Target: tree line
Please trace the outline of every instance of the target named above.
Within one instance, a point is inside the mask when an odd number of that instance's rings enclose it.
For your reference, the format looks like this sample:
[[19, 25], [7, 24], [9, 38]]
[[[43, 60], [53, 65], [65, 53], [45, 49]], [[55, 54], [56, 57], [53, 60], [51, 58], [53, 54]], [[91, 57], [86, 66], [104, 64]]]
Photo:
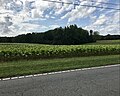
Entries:
[[[81, 28], [82, 27], [77, 27], [77, 25], [71, 25], [69, 26], [68, 26], [64, 28], [61, 27], [53, 29], [54, 30], [49, 30], [43, 33], [31, 33], [19, 35], [15, 37], [0, 37], [0, 42], [3, 43], [34, 43], [45, 44], [60, 45], [74, 45], [87, 43], [96, 42], [97, 39], [104, 39], [102, 38], [107, 39], [105, 38], [104, 37], [99, 35], [99, 32], [93, 32], [93, 30], [88, 31]], [[120, 37], [120, 36], [118, 37], [119, 39]]]

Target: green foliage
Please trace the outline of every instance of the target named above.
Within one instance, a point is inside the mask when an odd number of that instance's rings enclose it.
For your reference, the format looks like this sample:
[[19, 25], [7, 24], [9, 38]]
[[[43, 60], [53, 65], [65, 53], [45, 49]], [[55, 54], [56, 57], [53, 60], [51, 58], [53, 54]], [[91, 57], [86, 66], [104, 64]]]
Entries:
[[95, 42], [95, 40], [93, 36], [91, 34], [90, 36], [88, 31], [81, 28], [78, 28], [77, 25], [71, 25], [69, 26], [68, 26], [64, 28], [60, 27], [53, 30], [50, 30], [43, 33], [29, 33], [25, 35], [25, 34], [14, 37], [6, 38], [7, 37], [2, 37], [0, 38], [0, 42], [6, 43], [4, 42], [17, 43], [35, 43], [44, 44], [59, 45], [74, 45], [87, 43], [91, 42]]
[[102, 55], [119, 54], [120, 52], [120, 45], [46, 45], [30, 44], [1, 44], [0, 47], [0, 61], [18, 60], [21, 59], [32, 59], [49, 58], [55, 58], [66, 57], [70, 57], [87, 56], [91, 56]]

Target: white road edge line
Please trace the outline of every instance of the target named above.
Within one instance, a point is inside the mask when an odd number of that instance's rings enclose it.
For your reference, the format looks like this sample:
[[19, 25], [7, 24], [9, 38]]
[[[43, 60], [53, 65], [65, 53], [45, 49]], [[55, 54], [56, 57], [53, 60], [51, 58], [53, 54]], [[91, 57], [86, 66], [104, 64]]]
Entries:
[[77, 69], [73, 69], [64, 71], [52, 72], [48, 73], [36, 74], [32, 75], [20, 76], [16, 77], [4, 78], [0, 79], [0, 81], [4, 81], [11, 80], [20, 79], [34, 77], [43, 76], [57, 74], [65, 73], [79, 71], [83, 70], [84, 72], [84, 70], [97, 69], [105, 68], [114, 67], [120, 66], [120, 64], [117, 64], [115, 65], [101, 66], [97, 67], [85, 68]]

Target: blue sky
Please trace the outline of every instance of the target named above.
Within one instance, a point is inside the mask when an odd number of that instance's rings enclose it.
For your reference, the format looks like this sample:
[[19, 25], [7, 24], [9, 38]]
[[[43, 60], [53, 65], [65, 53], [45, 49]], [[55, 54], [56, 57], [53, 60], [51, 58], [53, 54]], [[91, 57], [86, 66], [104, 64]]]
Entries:
[[[119, 34], [120, 30], [120, 26], [119, 28], [120, 22], [120, 18], [119, 20], [120, 15], [120, 11], [117, 10], [101, 9], [93, 7], [86, 7], [80, 6], [83, 5], [91, 5], [108, 8], [108, 7], [113, 8], [119, 9], [120, 8], [120, 4], [119, 0], [92, 0], [95, 1], [94, 3], [89, 0], [51, 0], [54, 1], [58, 1], [67, 2], [78, 3], [78, 1], [80, 5], [74, 6], [74, 5], [71, 4], [71, 5], [60, 3], [55, 3], [49, 2], [42, 0], [0, 0], [0, 36], [15, 36], [20, 34], [24, 34], [32, 32], [42, 32], [62, 26], [63, 27], [68, 26], [72, 24], [77, 24], [78, 26], [83, 28], [89, 30], [99, 31], [101, 35], [114, 34]], [[103, 4], [99, 3], [99, 2], [112, 3], [118, 4], [119, 5]]]

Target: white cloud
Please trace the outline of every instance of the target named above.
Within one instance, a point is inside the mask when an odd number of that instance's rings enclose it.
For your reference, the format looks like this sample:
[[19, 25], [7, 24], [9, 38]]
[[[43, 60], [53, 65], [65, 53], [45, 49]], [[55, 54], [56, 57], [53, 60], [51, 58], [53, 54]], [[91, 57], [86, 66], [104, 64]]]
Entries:
[[[61, 18], [61, 21], [65, 19], [65, 20], [69, 21], [66, 23], [68, 24], [78, 19], [82, 19], [88, 17], [90, 17], [91, 21], [86, 27], [86, 28], [90, 29], [92, 28], [96, 30], [98, 30], [102, 33], [103, 30], [106, 30], [106, 32], [113, 32], [108, 28], [111, 28], [111, 30], [116, 30], [118, 29], [118, 26], [116, 26], [120, 23], [119, 16], [120, 13], [115, 11], [108, 10], [102, 9], [103, 10], [99, 9], [90, 7], [80, 6], [75, 6], [75, 10], [73, 5], [64, 4], [60, 3], [53, 3], [41, 0], [0, 0], [0, 36], [13, 36], [24, 33], [33, 31], [41, 31], [52, 29], [53, 29], [60, 26], [55, 23], [54, 23], [51, 25], [47, 25], [35, 24], [34, 21], [35, 23], [38, 18], [39, 22], [41, 20], [55, 19]], [[78, 2], [80, 1], [80, 4], [83, 5], [83, 4], [90, 5], [101, 6], [101, 4], [99, 3], [94, 3], [88, 2], [92, 0], [61, 0], [62, 1], [65, 2]], [[92, 14], [97, 11], [101, 11], [101, 12], [105, 11], [104, 14], [99, 15], [101, 16], [96, 16], [96, 14]], [[12, 19], [13, 20], [6, 21], [5, 18], [7, 15], [11, 17]], [[110, 0], [95, 0], [93, 1], [100, 2], [107, 2]], [[34, 19], [32, 24], [29, 22], [25, 23], [25, 21], [28, 21], [32, 19]], [[56, 0], [56, 1], [60, 1], [60, 0]], [[102, 5], [105, 7], [107, 6]], [[49, 11], [48, 12], [48, 13], [45, 12]], [[116, 7], [118, 7], [117, 5]], [[115, 31], [117, 32], [119, 31]], [[41, 27], [41, 30], [40, 29]]]
[[100, 15], [98, 19], [95, 21], [93, 25], [101, 25], [105, 23], [107, 19], [107, 17], [103, 14], [101, 15]]
[[[108, 0], [94, 0], [97, 2], [95, 3], [94, 1], [94, 3], [89, 1], [90, 0], [77, 0], [80, 1], [80, 5], [78, 6], [76, 6], [76, 8], [71, 10], [71, 11], [67, 13], [63, 16], [60, 18], [63, 19], [68, 18], [68, 22], [71, 22], [76, 20], [77, 19], [85, 18], [89, 16], [94, 12], [98, 9], [94, 7], [90, 7], [82, 6], [83, 5], [89, 5], [100, 6], [101, 4], [102, 3], [97, 3], [98, 2], [108, 2]], [[104, 6], [107, 7], [105, 5], [102, 5], [102, 7]], [[104, 10], [103, 8], [102, 10]]]
[[95, 31], [96, 30], [100, 32], [100, 34], [104, 35], [111, 34], [120, 34], [120, 28], [119, 24], [120, 26], [120, 21], [119, 17], [120, 13], [116, 11], [108, 11], [106, 12], [104, 13], [106, 14], [102, 14], [97, 18], [92, 21], [95, 21], [90, 23], [92, 24], [90, 24], [84, 28], [90, 30], [91, 30], [91, 29]]
[[59, 25], [50, 25], [49, 28], [52, 29], [60, 27]]
[[60, 18], [63, 19], [68, 18], [68, 22], [71, 22], [77, 19], [84, 18], [88, 16], [93, 13], [96, 9], [97, 8], [86, 8], [81, 6], [77, 6], [76, 9], [74, 9], [66, 14], [62, 17]]
[[65, 4], [67, 5], [61, 6], [61, 7], [56, 9], [55, 11], [55, 15], [58, 15], [63, 13], [64, 12], [69, 11], [73, 9], [73, 5], [69, 5]]

